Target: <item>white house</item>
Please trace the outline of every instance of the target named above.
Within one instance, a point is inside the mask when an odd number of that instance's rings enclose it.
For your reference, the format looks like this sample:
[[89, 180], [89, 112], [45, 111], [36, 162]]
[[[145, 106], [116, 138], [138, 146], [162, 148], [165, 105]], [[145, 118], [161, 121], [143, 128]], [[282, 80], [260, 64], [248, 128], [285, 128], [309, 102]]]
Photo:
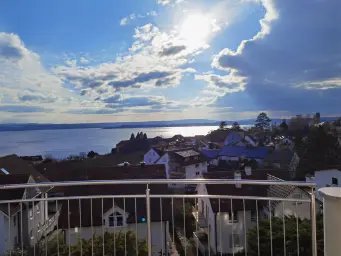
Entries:
[[[193, 210], [193, 214], [197, 221], [199, 228], [195, 235], [197, 239], [201, 253], [204, 255], [210, 250], [212, 254], [228, 253], [230, 254], [239, 252], [244, 249], [245, 241], [245, 234], [250, 228], [254, 228], [257, 223], [257, 212], [259, 220], [269, 217], [269, 210], [268, 205], [258, 201], [258, 203], [254, 200], [230, 199], [221, 199], [202, 197], [198, 197], [196, 205]], [[310, 199], [310, 193], [304, 189], [294, 187], [274, 186], [232, 185], [228, 185], [198, 184], [197, 189], [198, 195], [216, 195], [268, 197], [268, 196], [298, 199]], [[277, 170], [251, 170], [249, 167], [242, 171], [221, 171], [211, 172], [204, 174], [204, 178], [211, 179], [233, 179], [238, 180], [242, 179], [255, 180], [282, 180], [270, 174], [282, 174]], [[297, 214], [301, 218], [311, 218], [310, 213], [310, 203], [305, 203], [285, 202], [283, 207], [282, 202], [272, 200], [271, 207], [272, 216], [282, 216], [283, 210], [285, 215], [293, 215]], [[316, 199], [316, 206], [317, 212], [320, 211], [321, 202]]]
[[144, 155], [144, 162], [147, 164], [153, 164], [162, 156], [163, 152], [163, 151], [157, 148], [152, 148], [148, 150]]
[[[101, 210], [102, 204], [100, 199], [93, 199], [91, 205], [89, 200], [82, 200], [81, 207], [82, 211], [80, 216], [79, 211], [75, 210], [80, 206], [78, 200], [71, 200], [69, 206], [71, 210], [71, 216], [73, 216], [68, 224], [67, 214], [63, 211], [67, 209], [63, 207], [60, 224], [60, 228], [64, 230], [65, 234], [65, 242], [69, 244], [76, 244], [79, 238], [89, 240], [94, 236], [103, 236], [104, 232], [114, 233], [118, 236], [119, 232], [123, 235], [130, 231], [137, 235], [138, 240], [142, 240], [146, 241], [147, 235], [146, 211], [145, 200], [137, 199], [137, 215], [135, 211], [134, 199], [125, 199], [125, 205], [121, 205], [123, 201], [116, 199], [117, 203], [113, 203], [113, 199], [103, 199], [103, 216]], [[169, 236], [169, 232], [168, 215], [170, 202], [165, 199], [161, 215], [160, 214], [161, 211], [159, 198], [151, 201], [151, 222], [152, 244], [152, 249], [153, 255], [158, 255], [159, 252], [163, 251], [164, 255], [168, 255], [169, 245], [170, 245]], [[92, 220], [90, 217], [92, 206]], [[80, 217], [83, 221], [80, 223]]]
[[[316, 186], [316, 191], [317, 191], [321, 188], [330, 186], [341, 187], [341, 173], [340, 168], [332, 168], [330, 169], [315, 171], [314, 176], [308, 176], [306, 177], [306, 181], [308, 181], [315, 182], [317, 187]], [[317, 198], [322, 199], [318, 192], [316, 194]]]
[[[15, 248], [18, 244], [29, 245], [31, 246], [35, 244], [44, 236], [52, 230], [57, 221], [58, 209], [53, 211], [49, 211], [48, 201], [39, 201], [34, 203], [30, 202], [23, 202], [21, 207], [19, 203], [0, 204], [0, 251], [3, 251]], [[0, 184], [10, 184], [31, 183], [35, 183], [48, 180], [25, 161], [16, 155], [11, 155], [0, 158]], [[41, 198], [47, 198], [47, 192], [52, 188], [36, 188], [20, 189], [2, 190], [0, 194], [0, 200], [18, 200], [22, 199]]]
[[[165, 152], [165, 154], [157, 160], [156, 164], [164, 164], [165, 166], [167, 178], [178, 179], [190, 179], [201, 178], [203, 173], [207, 172], [207, 160], [198, 152], [192, 149], [184, 149], [182, 150], [178, 150]], [[185, 187], [184, 185], [178, 184], [170, 184], [170, 187], [177, 188]]]

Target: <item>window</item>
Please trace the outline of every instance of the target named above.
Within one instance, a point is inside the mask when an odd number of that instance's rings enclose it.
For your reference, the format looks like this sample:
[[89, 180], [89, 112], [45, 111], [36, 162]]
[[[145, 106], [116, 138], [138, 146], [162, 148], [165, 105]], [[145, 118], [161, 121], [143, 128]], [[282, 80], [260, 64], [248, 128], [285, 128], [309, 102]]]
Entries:
[[332, 177], [332, 185], [334, 186], [338, 186], [338, 179], [334, 177]]
[[40, 232], [40, 223], [38, 221], [37, 227], [37, 231]]
[[39, 202], [36, 206], [36, 209], [38, 215], [40, 213], [40, 209]]
[[195, 167], [198, 168], [199, 166], [199, 164], [195, 164]]
[[257, 212], [253, 210], [252, 212], [251, 210], [251, 221], [256, 221], [257, 219]]
[[123, 226], [123, 216], [118, 212], [114, 212], [114, 214], [111, 214], [109, 217], [109, 225], [110, 227], [115, 226]]
[[197, 160], [198, 160], [198, 156], [195, 156], [194, 159]]
[[16, 215], [14, 215], [13, 218], [13, 225], [16, 226]]
[[[293, 193], [292, 198], [295, 199], [302, 199], [302, 194], [300, 193]], [[302, 204], [302, 202], [294, 202], [291, 204], [295, 205], [298, 204]]]
[[233, 212], [232, 214], [232, 211], [229, 215], [229, 219], [230, 223], [237, 223], [238, 221], [238, 213], [237, 212]]
[[32, 219], [33, 217], [33, 212], [31, 208], [29, 211], [29, 218]]
[[185, 159], [185, 162], [189, 161], [189, 158], [187, 156]]
[[240, 238], [238, 234], [232, 234], [234, 235], [230, 235], [229, 238], [230, 242], [229, 240], [230, 244], [229, 242], [230, 245], [230, 248], [239, 247], [241, 246], [240, 242]]
[[30, 234], [31, 239], [34, 239], [33, 235], [33, 231], [31, 229]]
[[199, 176], [200, 174], [200, 172], [196, 172], [196, 175]]

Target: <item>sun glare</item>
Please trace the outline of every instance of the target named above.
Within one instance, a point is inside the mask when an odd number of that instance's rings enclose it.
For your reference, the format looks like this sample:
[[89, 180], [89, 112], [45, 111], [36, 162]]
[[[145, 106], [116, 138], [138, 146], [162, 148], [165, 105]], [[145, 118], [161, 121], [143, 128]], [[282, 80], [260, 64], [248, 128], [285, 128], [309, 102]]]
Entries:
[[189, 46], [198, 44], [203, 43], [206, 41], [211, 31], [210, 30], [210, 24], [209, 19], [201, 15], [197, 14], [192, 14], [187, 17], [184, 21], [181, 27], [180, 32], [180, 36]]

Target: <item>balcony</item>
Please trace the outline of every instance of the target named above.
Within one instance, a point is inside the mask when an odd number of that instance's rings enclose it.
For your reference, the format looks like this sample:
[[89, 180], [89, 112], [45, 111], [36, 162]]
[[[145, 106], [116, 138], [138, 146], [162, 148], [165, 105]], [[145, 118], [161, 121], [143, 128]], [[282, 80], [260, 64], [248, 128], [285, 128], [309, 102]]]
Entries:
[[[238, 183], [247, 190], [247, 186], [265, 187], [272, 186], [314, 188], [315, 184], [298, 182], [213, 179], [174, 180], [135, 180], [107, 180], [36, 183], [9, 185], [0, 185], [0, 190], [9, 190], [43, 187], [59, 187], [64, 193], [56, 197], [29, 198], [0, 201], [0, 212], [7, 220], [1, 233], [9, 241], [0, 249], [9, 253], [21, 251], [24, 256], [26, 252], [32, 255], [155, 255], [196, 255], [197, 250], [208, 255], [243, 252], [246, 256], [250, 252], [257, 252], [249, 255], [297, 255], [297, 250], [302, 255], [320, 256], [316, 250], [322, 251], [320, 242], [323, 237], [317, 237], [315, 194], [313, 192], [307, 200], [287, 197], [275, 197], [252, 195], [232, 195], [224, 193], [218, 194], [177, 194], [168, 190], [168, 184], [190, 185], [201, 184], [232, 186], [234, 191], [239, 190], [234, 186]], [[32, 237], [26, 227], [29, 219], [23, 205], [39, 201], [46, 201], [59, 207], [45, 225], [43, 237], [30, 247], [27, 241], [38, 239], [33, 232]], [[211, 204], [215, 220], [209, 225], [207, 219], [194, 208], [199, 198], [207, 198]], [[231, 230], [231, 223], [223, 213], [238, 212], [239, 220]], [[311, 219], [302, 220], [300, 211], [309, 211]], [[285, 216], [285, 207], [289, 207], [294, 216]], [[268, 236], [259, 235], [261, 229], [269, 229]], [[7, 213], [6, 209], [16, 209], [15, 215]], [[187, 239], [179, 239], [178, 230]], [[22, 225], [9, 225], [19, 220]], [[306, 237], [301, 238], [301, 227], [305, 227], [302, 234]], [[256, 214], [250, 214], [253, 208], [257, 210]], [[250, 231], [255, 236], [248, 236]], [[319, 231], [319, 236], [324, 233]]]

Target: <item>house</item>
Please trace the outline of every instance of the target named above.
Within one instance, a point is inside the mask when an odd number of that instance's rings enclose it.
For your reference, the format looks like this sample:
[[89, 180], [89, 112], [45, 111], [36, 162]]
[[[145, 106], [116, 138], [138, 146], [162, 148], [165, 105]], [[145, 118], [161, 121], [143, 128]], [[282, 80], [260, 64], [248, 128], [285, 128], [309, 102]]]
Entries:
[[33, 164], [33, 165], [42, 163], [43, 161], [43, 157], [41, 155], [37, 155], [35, 156], [20, 156], [20, 158], [28, 162], [29, 163]]
[[[193, 214], [197, 222], [199, 229], [195, 234], [202, 256], [210, 250], [213, 255], [223, 253], [231, 254], [240, 252], [244, 249], [245, 241], [245, 235], [249, 229], [256, 227], [257, 223], [257, 216], [259, 220], [269, 217], [269, 201], [244, 199], [221, 199], [205, 197], [207, 195], [222, 195], [244, 197], [273, 197], [299, 199], [309, 199], [309, 192], [303, 188], [281, 186], [273, 185], [269, 186], [232, 184], [217, 185], [209, 184], [198, 184], [197, 189], [198, 195], [203, 195], [203, 197], [199, 197], [193, 210]], [[261, 169], [253, 170], [248, 167], [241, 171], [220, 171], [204, 173], [203, 176], [206, 179], [232, 179], [239, 180], [243, 179], [254, 180], [279, 180], [284, 181], [283, 177], [288, 177], [288, 172], [284, 172], [276, 169]], [[297, 214], [301, 218], [310, 218], [310, 203], [305, 203], [285, 202], [284, 205], [278, 201], [271, 201], [271, 210], [272, 216], [282, 216], [284, 211], [285, 215]], [[321, 202], [317, 200], [316, 209], [320, 211]]]
[[210, 165], [217, 166], [219, 162], [218, 157], [219, 151], [221, 150], [211, 149], [203, 149], [200, 151], [203, 156], [207, 159], [207, 161]]
[[268, 155], [269, 151], [270, 150], [266, 147], [245, 147], [241, 146], [227, 145], [229, 146], [224, 146], [219, 153], [219, 160], [224, 161], [227, 163], [230, 161], [238, 161], [241, 159], [256, 160], [259, 165], [262, 165], [264, 158]]
[[[97, 196], [100, 198], [75, 200], [63, 201], [59, 223], [59, 228], [63, 230], [66, 243], [75, 244], [78, 238], [91, 239], [93, 234], [101, 236], [104, 232], [126, 232], [130, 230], [134, 231], [139, 239], [146, 239], [147, 235], [146, 210], [146, 198], [115, 198], [115, 195], [127, 195], [127, 197], [134, 195], [146, 195], [146, 184], [122, 185], [116, 184], [114, 185], [73, 186], [64, 188], [59, 192], [68, 197], [86, 196], [90, 195]], [[90, 180], [111, 180], [144, 179], [166, 179], [165, 167], [162, 165], [140, 165], [138, 166], [132, 166], [91, 168], [87, 170], [81, 169], [70, 172], [67, 170], [61, 170], [60, 173], [48, 173], [47, 176], [53, 181], [71, 180], [75, 181], [87, 179]], [[161, 205], [160, 198], [150, 198], [151, 214], [151, 221], [152, 245], [153, 255], [157, 255], [162, 250], [167, 254], [169, 239], [168, 222], [170, 218], [170, 200], [163, 198]], [[168, 188], [166, 184], [153, 184], [149, 186], [151, 193], [160, 195], [168, 193]], [[108, 198], [100, 199], [104, 195], [112, 195], [112, 198]]]
[[280, 150], [277, 150], [270, 153], [265, 157], [263, 164], [264, 167], [275, 168], [287, 169], [291, 174], [291, 179], [292, 179], [297, 176], [296, 175], [296, 169], [299, 163], [299, 158], [297, 154], [293, 151], [289, 149], [284, 149]]
[[[200, 153], [193, 149], [180, 149], [182, 150], [166, 151], [156, 162], [156, 164], [164, 164], [166, 169], [167, 178], [174, 179], [190, 179], [201, 178], [203, 173], [207, 171], [207, 161]], [[177, 184], [171, 184], [170, 187], [177, 188], [181, 188], [185, 186], [183, 185]]]
[[274, 138], [275, 149], [278, 150], [287, 148], [288, 149], [293, 150], [295, 144], [290, 138], [283, 136], [278, 136]]
[[[246, 201], [233, 199], [232, 204], [230, 199], [219, 199], [200, 197], [198, 201], [194, 215], [198, 221], [199, 229], [194, 235], [198, 239], [200, 251], [204, 255], [210, 250], [212, 255], [222, 253], [236, 253], [243, 250], [244, 246], [244, 232], [256, 226], [256, 213], [258, 208], [260, 216], [262, 208], [261, 202], [256, 206], [255, 201], [247, 200]], [[197, 187], [197, 193], [200, 195], [217, 195], [252, 196], [266, 196], [266, 187], [253, 185], [235, 185], [199, 184]], [[205, 179], [240, 179], [243, 177], [249, 179], [263, 180], [266, 179], [266, 172], [254, 172], [246, 174], [245, 172], [229, 172], [210, 172], [203, 175]], [[245, 211], [245, 222], [244, 219], [244, 209]]]
[[[59, 214], [59, 209], [55, 207], [50, 207], [47, 201], [36, 201], [34, 202], [10, 202], [4, 204], [0, 203], [0, 250], [4, 251], [18, 247], [25, 246], [33, 246], [38, 243], [41, 239], [49, 234], [54, 228], [56, 226]], [[38, 198], [47, 198], [46, 193], [49, 188], [42, 189], [37, 187], [36, 188], [18, 189], [10, 189], [2, 190], [0, 194], [0, 201], [20, 200]], [[6, 170], [9, 174], [0, 175], [0, 185], [17, 184], [36, 183], [34, 176], [28, 173], [24, 174], [10, 174], [10, 170], [15, 170], [7, 166]], [[4, 164], [0, 160], [0, 166], [4, 166]]]
[[144, 163], [149, 164], [154, 164], [162, 155], [164, 151], [158, 148], [151, 148], [145, 153], [143, 159], [144, 159]]
[[[297, 216], [300, 218], [311, 219], [311, 204], [303, 202], [289, 202], [271, 201], [270, 205], [270, 209], [272, 214], [272, 216], [281, 217], [283, 216], [283, 213], [288, 216], [293, 215]], [[311, 189], [303, 187], [287, 186], [283, 186], [273, 185], [268, 187], [268, 197], [277, 197], [295, 199], [300, 199], [311, 200]], [[322, 201], [316, 197], [316, 213], [322, 213]], [[268, 180], [282, 181], [284, 180], [268, 174]], [[265, 212], [268, 217], [269, 215], [269, 208], [267, 204]]]
[[[306, 181], [309, 182], [315, 182], [316, 184], [316, 191], [317, 191], [321, 188], [330, 186], [341, 187], [341, 170], [340, 166], [335, 166], [324, 170], [319, 170], [314, 172], [314, 175], [307, 175], [306, 177]], [[316, 193], [317, 199], [318, 197], [321, 201], [323, 199], [322, 198], [319, 193]]]

